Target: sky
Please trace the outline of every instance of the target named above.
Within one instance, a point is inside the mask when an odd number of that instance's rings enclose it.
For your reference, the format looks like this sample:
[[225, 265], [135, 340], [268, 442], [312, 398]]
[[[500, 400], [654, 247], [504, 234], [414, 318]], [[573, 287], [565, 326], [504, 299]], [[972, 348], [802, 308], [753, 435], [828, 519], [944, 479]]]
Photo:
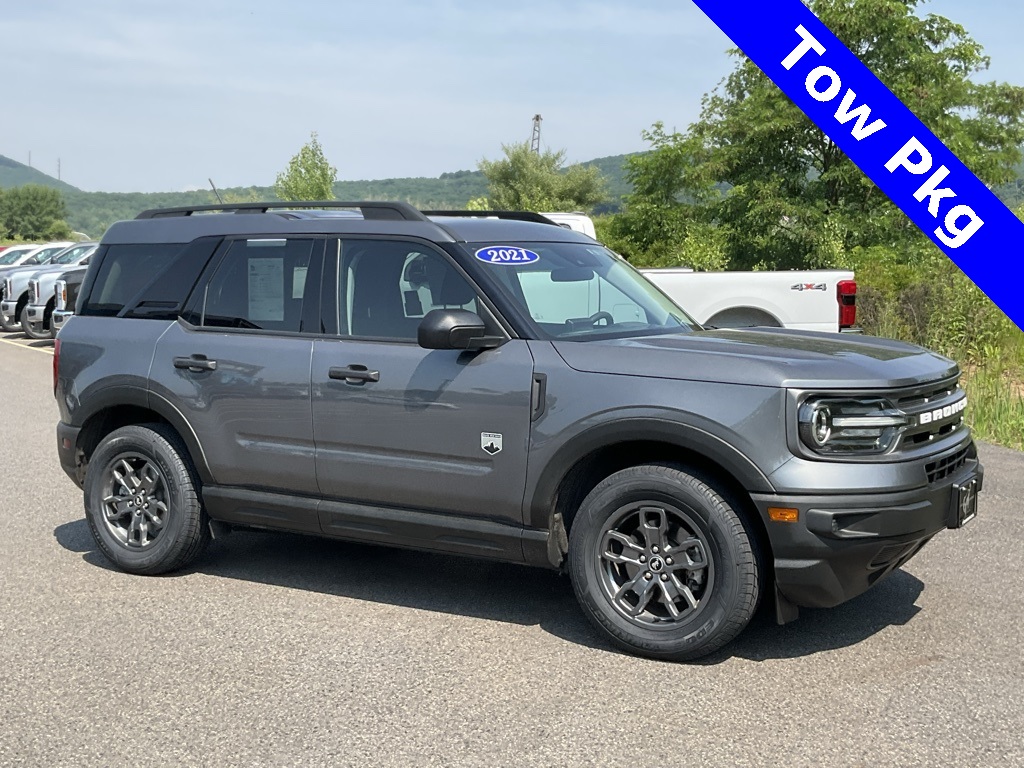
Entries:
[[[4, 0], [0, 24], [0, 153], [57, 176], [87, 191], [148, 192], [207, 188], [209, 177], [220, 187], [268, 186], [315, 130], [340, 179], [377, 179], [475, 169], [480, 158], [499, 158], [502, 144], [530, 139], [533, 114], [542, 114], [542, 144], [576, 161], [643, 150], [642, 131], [657, 121], [682, 131], [699, 116], [701, 99], [732, 70], [728, 39], [688, 0], [471, 2], [467, 0], [363, 2], [316, 0], [288, 3], [259, 0], [176, 0], [172, 3], [146, 0]], [[1024, 85], [1024, 4], [1013, 0], [932, 0], [921, 7], [962, 23], [993, 59], [986, 78]]]

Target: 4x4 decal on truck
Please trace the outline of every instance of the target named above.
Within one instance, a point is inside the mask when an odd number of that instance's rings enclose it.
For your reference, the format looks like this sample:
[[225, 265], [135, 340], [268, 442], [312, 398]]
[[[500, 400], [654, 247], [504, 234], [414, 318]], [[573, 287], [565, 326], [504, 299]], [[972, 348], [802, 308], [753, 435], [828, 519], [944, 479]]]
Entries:
[[827, 283], [799, 283], [792, 286], [791, 290], [803, 292], [812, 290], [825, 291], [827, 290]]

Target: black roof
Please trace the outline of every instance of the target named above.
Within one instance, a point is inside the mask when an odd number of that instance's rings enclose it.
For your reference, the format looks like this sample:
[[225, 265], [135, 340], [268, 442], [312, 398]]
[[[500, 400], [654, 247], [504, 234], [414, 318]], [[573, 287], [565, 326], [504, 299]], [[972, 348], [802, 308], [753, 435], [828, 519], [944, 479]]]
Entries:
[[[498, 242], [504, 240], [519, 242], [594, 242], [588, 237], [550, 222], [538, 214], [514, 212], [432, 212], [430, 218], [405, 203], [338, 203], [334, 201], [305, 203], [264, 203], [149, 210], [134, 220], [115, 222], [102, 237], [102, 244], [157, 243], [186, 243], [203, 236], [313, 234], [373, 234], [417, 237], [435, 242]], [[359, 209], [359, 213], [335, 215], [325, 213], [295, 216], [301, 206], [330, 208]]]
[[594, 242], [590, 237], [552, 223], [546, 224], [514, 220], [474, 217], [431, 216], [431, 220], [451, 234], [455, 240], [465, 242], [495, 242], [506, 240], [521, 242]]

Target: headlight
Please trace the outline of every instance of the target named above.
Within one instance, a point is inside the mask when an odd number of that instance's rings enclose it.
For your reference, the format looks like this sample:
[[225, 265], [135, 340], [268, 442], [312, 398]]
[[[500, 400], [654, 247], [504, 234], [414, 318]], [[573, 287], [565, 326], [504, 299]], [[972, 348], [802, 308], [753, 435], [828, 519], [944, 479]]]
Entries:
[[61, 310], [65, 308], [67, 299], [66, 292], [66, 284], [62, 279], [55, 282], [55, 308]]
[[799, 408], [799, 433], [804, 444], [817, 453], [830, 455], [843, 454], [865, 455], [886, 453], [894, 446], [904, 428], [910, 424], [909, 417], [885, 399], [847, 399], [813, 398], [804, 402]]
[[6, 297], [12, 295], [13, 291], [12, 280], [9, 278], [5, 278], [3, 282], [3, 295]]

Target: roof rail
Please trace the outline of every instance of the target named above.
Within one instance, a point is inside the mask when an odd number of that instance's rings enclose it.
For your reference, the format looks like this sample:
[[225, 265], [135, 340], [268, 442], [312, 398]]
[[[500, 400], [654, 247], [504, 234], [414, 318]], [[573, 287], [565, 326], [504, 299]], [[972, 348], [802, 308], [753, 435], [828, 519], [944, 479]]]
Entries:
[[225, 204], [150, 209], [137, 214], [136, 219], [149, 219], [171, 217], [185, 217], [201, 212], [218, 212], [244, 214], [264, 213], [278, 209], [291, 210], [303, 208], [355, 208], [361, 211], [364, 219], [426, 221], [426, 216], [408, 203], [400, 202], [365, 201], [359, 202], [324, 201], [290, 201], [284, 202], [233, 203]]
[[488, 218], [493, 218], [531, 222], [560, 226], [553, 221], [538, 213], [526, 211], [453, 210], [432, 210], [420, 212], [426, 216], [442, 216]]

